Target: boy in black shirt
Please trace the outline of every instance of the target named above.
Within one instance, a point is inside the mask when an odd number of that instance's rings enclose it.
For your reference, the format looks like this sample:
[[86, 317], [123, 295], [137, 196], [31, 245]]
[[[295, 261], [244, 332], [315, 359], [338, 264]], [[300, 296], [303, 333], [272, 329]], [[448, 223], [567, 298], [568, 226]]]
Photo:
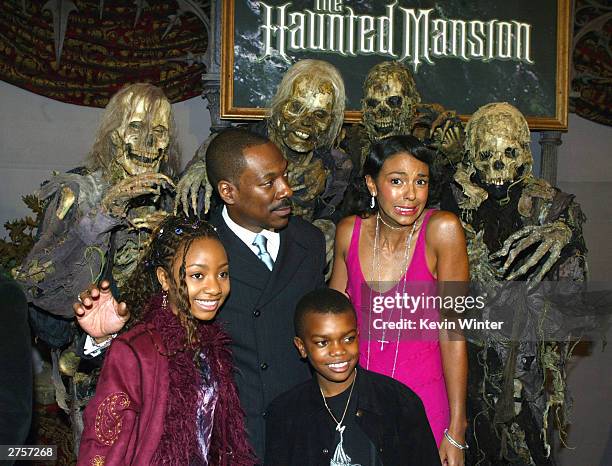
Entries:
[[304, 296], [297, 305], [294, 320], [296, 335], [294, 342], [302, 357], [308, 359], [316, 377], [283, 394], [273, 401], [266, 412], [266, 446], [265, 465], [271, 466], [440, 466], [440, 461], [436, 445], [421, 400], [408, 387], [388, 377], [370, 372], [357, 366], [359, 358], [357, 323], [354, 309], [344, 294], [328, 289], [318, 289]]

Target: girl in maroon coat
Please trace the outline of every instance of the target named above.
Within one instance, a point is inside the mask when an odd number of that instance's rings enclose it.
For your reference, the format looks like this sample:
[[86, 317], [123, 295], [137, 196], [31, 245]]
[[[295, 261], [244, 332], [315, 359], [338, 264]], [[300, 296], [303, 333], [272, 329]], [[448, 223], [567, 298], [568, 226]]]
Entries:
[[[228, 294], [230, 289], [227, 256], [213, 228], [207, 223], [170, 217], [163, 222], [143, 259], [127, 284], [124, 299], [131, 306], [133, 318], [130, 330], [115, 339], [107, 353], [94, 398], [89, 403], [84, 414], [84, 430], [80, 447], [78, 465], [170, 465], [245, 466], [254, 464], [244, 429], [242, 412], [232, 377], [233, 366], [227, 336], [213, 320]], [[117, 303], [111, 298], [108, 283], [104, 283], [93, 293], [101, 299], [108, 293], [108, 302]]]

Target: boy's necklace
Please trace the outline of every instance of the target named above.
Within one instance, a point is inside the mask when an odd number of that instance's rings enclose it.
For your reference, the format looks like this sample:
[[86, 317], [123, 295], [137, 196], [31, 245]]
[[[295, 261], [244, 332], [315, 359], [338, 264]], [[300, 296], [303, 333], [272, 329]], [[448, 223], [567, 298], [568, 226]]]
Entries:
[[319, 384], [319, 387], [323, 400], [325, 406], [328, 412], [336, 424], [336, 430], [339, 431], [346, 415], [350, 402], [355, 384], [357, 375], [357, 368], [355, 368], [355, 373], [354, 377], [349, 394], [349, 396], [340, 421], [338, 421], [330, 409], [328, 405], [324, 394]]
[[325, 406], [328, 412], [336, 424], [336, 431], [338, 431], [340, 436], [340, 440], [336, 448], [332, 458], [330, 464], [334, 464], [352, 466], [358, 466], [356, 465], [352, 465], [350, 456], [345, 453], [343, 446], [343, 434], [346, 428], [342, 424], [346, 416], [356, 382], [357, 370], [355, 367], [355, 373], [347, 402], [340, 420], [338, 421], [328, 406], [326, 399], [319, 384], [319, 387], [323, 400]]

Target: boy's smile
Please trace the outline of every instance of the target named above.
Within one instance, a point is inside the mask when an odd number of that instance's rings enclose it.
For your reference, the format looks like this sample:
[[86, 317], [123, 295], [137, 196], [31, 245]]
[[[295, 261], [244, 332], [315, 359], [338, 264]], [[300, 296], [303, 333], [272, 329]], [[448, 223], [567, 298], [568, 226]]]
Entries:
[[358, 340], [356, 318], [350, 309], [339, 314], [309, 312], [304, 316], [302, 337], [295, 337], [294, 341], [302, 357], [307, 358], [315, 371], [320, 386], [325, 396], [329, 397], [343, 392], [353, 381], [353, 374], [359, 358]]

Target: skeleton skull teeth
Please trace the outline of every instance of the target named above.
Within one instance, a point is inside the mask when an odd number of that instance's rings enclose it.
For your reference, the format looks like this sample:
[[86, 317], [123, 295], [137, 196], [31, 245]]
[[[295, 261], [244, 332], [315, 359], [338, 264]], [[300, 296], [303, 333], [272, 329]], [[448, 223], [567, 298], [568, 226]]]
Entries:
[[393, 120], [390, 118], [379, 118], [376, 122], [376, 128], [380, 131], [388, 131], [392, 130], [394, 126], [393, 124]]
[[297, 130], [293, 132], [295, 133], [294, 134], [301, 139], [306, 140], [309, 138], [310, 138], [310, 134], [302, 131]]
[[138, 151], [134, 149], [131, 145], [127, 145], [126, 150], [128, 152], [130, 159], [136, 163], [146, 166], [157, 163], [158, 159], [162, 157], [163, 153], [162, 149], [154, 151], [142, 150]]

